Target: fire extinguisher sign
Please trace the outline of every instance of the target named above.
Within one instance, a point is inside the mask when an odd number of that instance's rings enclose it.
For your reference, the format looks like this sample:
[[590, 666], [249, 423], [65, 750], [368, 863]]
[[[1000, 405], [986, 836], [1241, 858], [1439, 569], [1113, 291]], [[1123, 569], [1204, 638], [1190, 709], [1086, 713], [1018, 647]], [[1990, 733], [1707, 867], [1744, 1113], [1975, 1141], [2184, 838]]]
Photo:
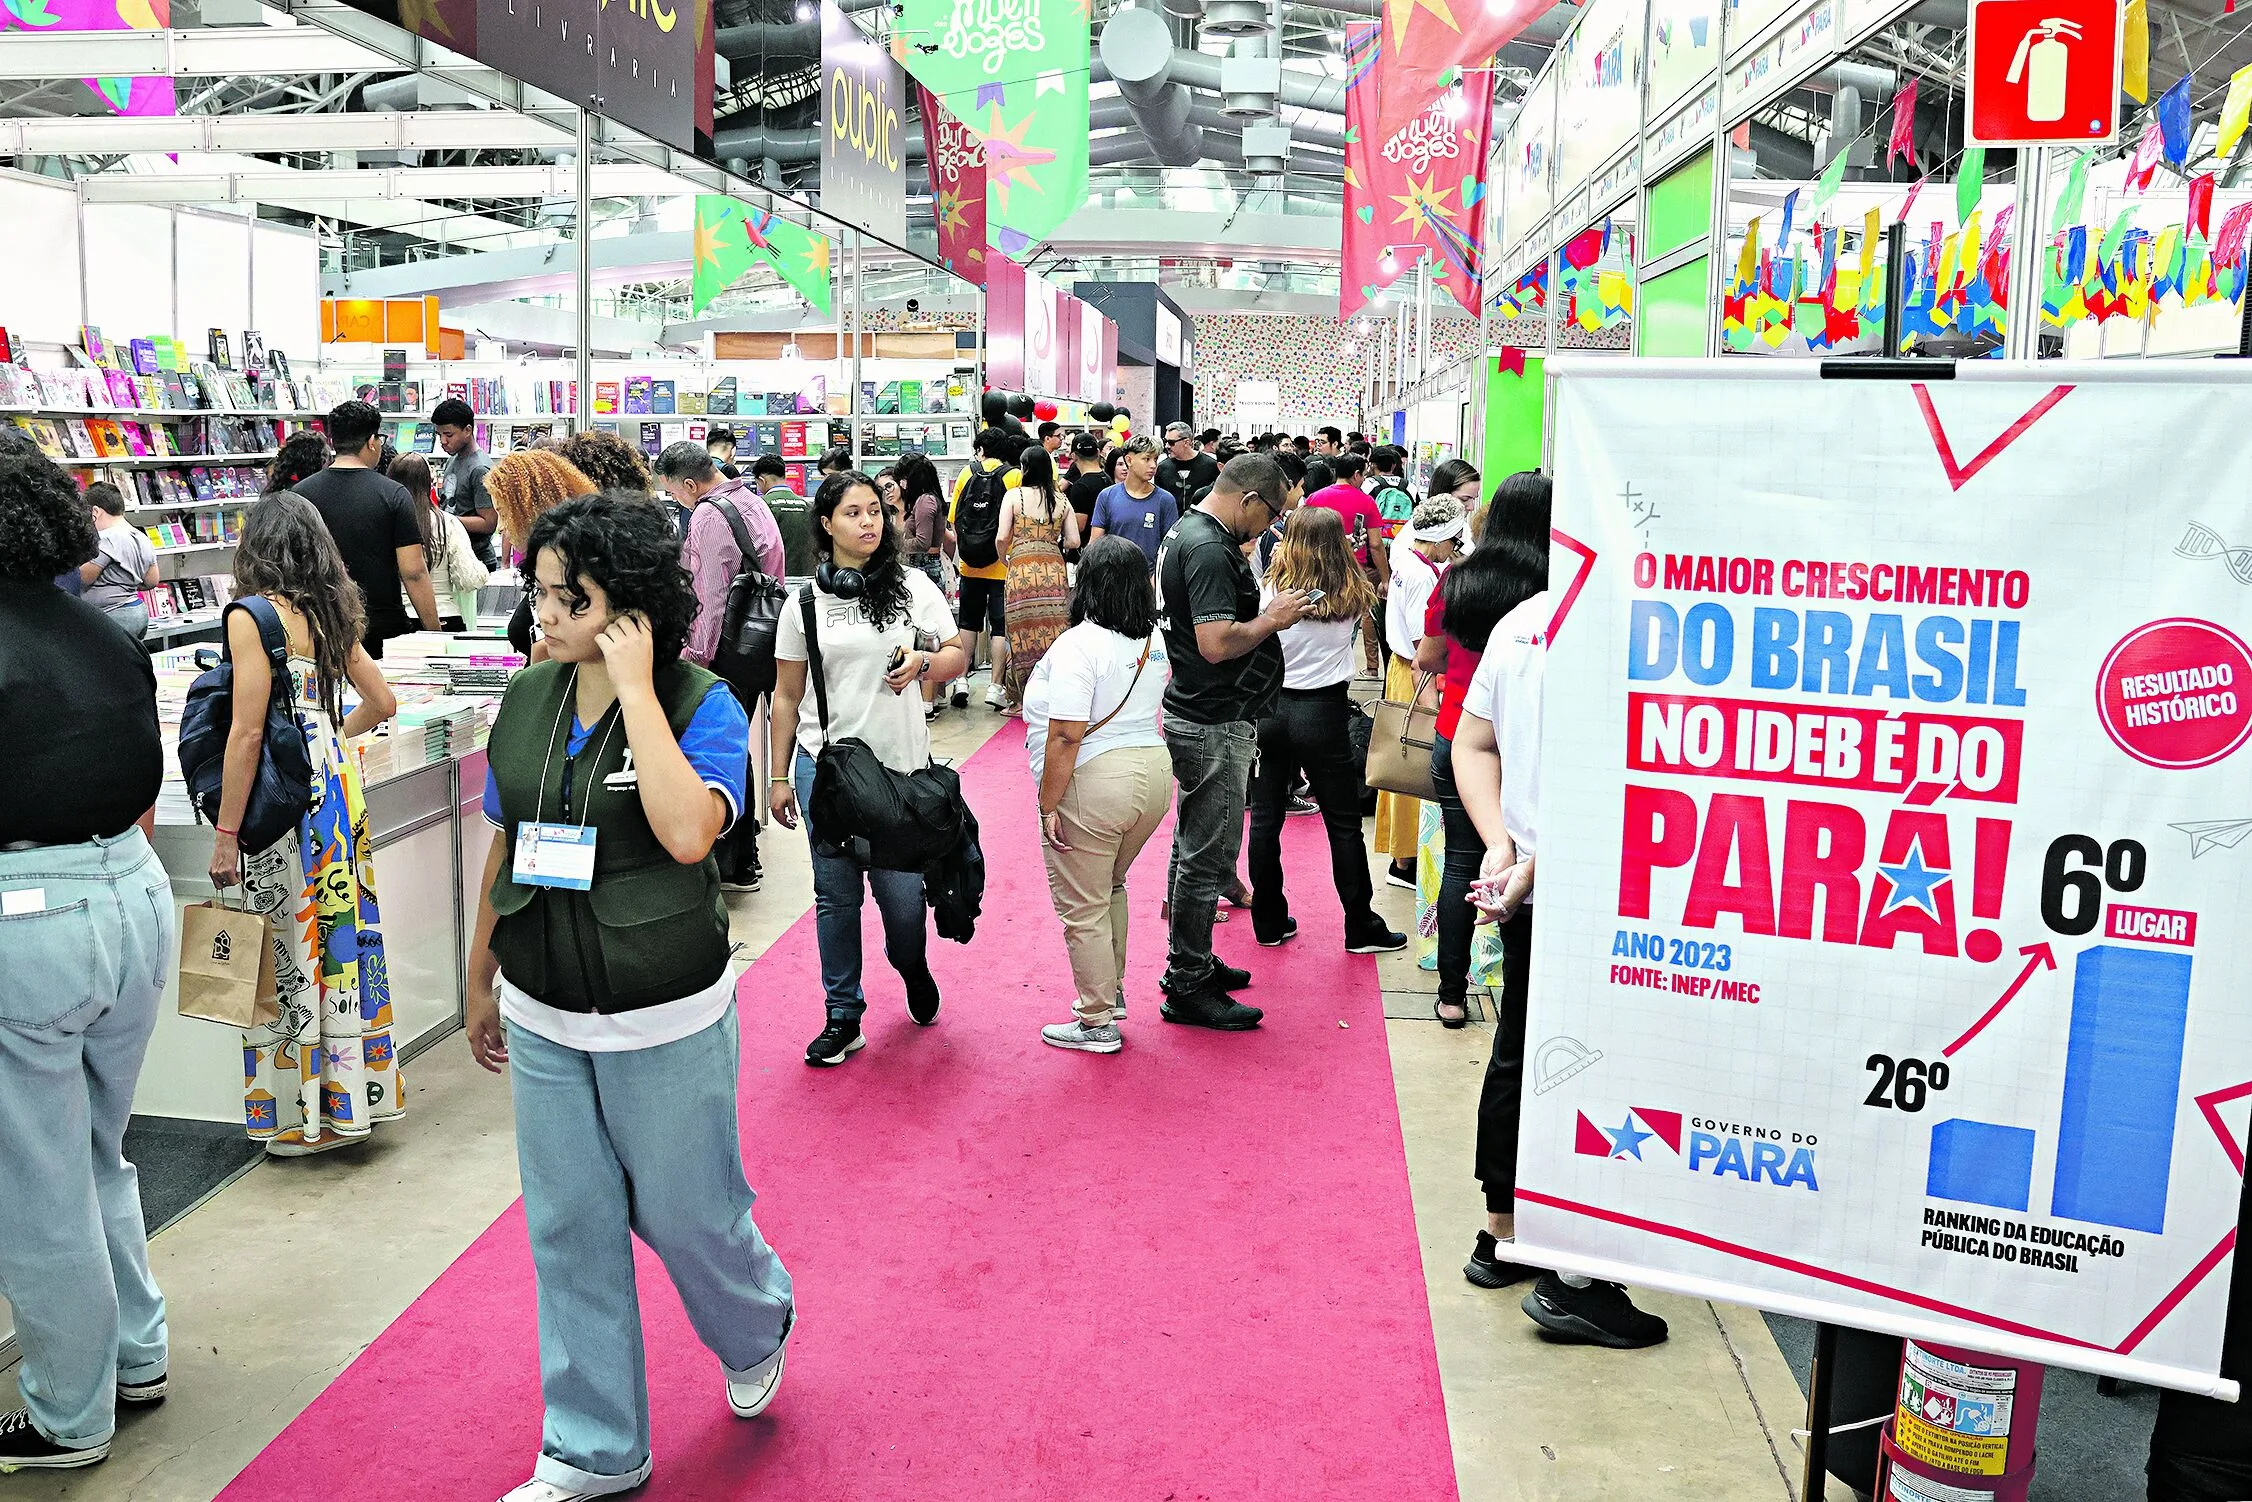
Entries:
[[1969, 8], [1968, 143], [1981, 146], [2087, 146], [2113, 143], [2118, 136], [2123, 13], [2121, 0], [1972, 0]]

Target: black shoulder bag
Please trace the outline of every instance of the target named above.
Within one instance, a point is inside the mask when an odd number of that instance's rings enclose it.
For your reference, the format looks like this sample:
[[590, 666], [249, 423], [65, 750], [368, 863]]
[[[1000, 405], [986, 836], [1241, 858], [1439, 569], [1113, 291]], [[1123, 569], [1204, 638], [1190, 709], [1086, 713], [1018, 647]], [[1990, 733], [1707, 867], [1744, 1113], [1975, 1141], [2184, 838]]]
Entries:
[[765, 575], [759, 566], [754, 542], [733, 501], [724, 495], [708, 503], [719, 507], [739, 546], [741, 563], [729, 586], [723, 606], [722, 625], [711, 666], [713, 672], [727, 682], [748, 710], [773, 690], [776, 679], [775, 646], [779, 620], [789, 595], [782, 582]]
[[818, 844], [872, 868], [918, 872], [951, 854], [963, 839], [965, 808], [956, 771], [934, 763], [908, 774], [886, 767], [864, 740], [831, 737], [825, 674], [817, 630], [814, 587], [808, 582], [800, 592], [808, 661], [823, 738], [808, 806], [812, 837]]

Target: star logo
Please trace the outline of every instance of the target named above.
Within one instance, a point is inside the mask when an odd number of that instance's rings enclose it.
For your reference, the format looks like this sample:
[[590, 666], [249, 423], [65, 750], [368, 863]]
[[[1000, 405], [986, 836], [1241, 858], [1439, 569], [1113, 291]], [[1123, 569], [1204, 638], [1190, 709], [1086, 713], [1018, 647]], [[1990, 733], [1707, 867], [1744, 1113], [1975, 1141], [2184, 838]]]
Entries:
[[1611, 1157], [1620, 1158], [1631, 1156], [1638, 1161], [1642, 1161], [1641, 1144], [1657, 1134], [1638, 1129], [1630, 1112], [1618, 1129], [1605, 1129], [1612, 1143]]
[[989, 128], [979, 133], [984, 144], [989, 187], [997, 197], [1003, 216], [1009, 212], [1009, 191], [1012, 185], [1037, 193], [1043, 191], [1032, 170], [1056, 161], [1056, 152], [1026, 146], [1025, 137], [1036, 115], [1029, 112], [1013, 126], [1003, 127], [1001, 108], [997, 104], [991, 112]]
[[1392, 32], [1392, 45], [1396, 48], [1402, 44], [1419, 8], [1433, 14], [1449, 31], [1459, 33], [1461, 28], [1454, 18], [1447, 0], [1385, 0], [1385, 11], [1391, 22]]
[[726, 243], [723, 232], [727, 226], [737, 222], [730, 215], [709, 221], [699, 214], [694, 225], [693, 248], [695, 268], [700, 269], [709, 266], [715, 274], [719, 271], [721, 253]]
[[1880, 864], [1876, 868], [1892, 888], [1879, 917], [1889, 915], [1903, 906], [1914, 904], [1936, 921], [1938, 916], [1935, 894], [1937, 887], [1952, 880], [1951, 870], [1928, 866], [1923, 858], [1920, 836], [1913, 840], [1906, 862], [1892, 865]]
[[1453, 224], [1454, 212], [1445, 202], [1443, 193], [1434, 191], [1426, 182], [1410, 180], [1407, 193], [1393, 196], [1393, 202], [1401, 207], [1393, 222], [1410, 226], [1410, 234], [1418, 238], [1435, 222]]

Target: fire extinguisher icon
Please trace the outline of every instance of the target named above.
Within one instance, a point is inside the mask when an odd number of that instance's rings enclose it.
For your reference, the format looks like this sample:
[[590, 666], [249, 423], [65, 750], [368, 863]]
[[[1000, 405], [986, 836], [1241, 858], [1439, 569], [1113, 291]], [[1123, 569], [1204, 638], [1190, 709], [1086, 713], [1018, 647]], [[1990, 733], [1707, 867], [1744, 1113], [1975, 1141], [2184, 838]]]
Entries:
[[2015, 86], [2023, 80], [2026, 90], [2025, 114], [2029, 121], [2044, 122], [2062, 119], [2066, 106], [2068, 39], [2079, 40], [2082, 36], [2081, 26], [2067, 19], [2048, 18], [2026, 32], [2017, 49], [2004, 81]]

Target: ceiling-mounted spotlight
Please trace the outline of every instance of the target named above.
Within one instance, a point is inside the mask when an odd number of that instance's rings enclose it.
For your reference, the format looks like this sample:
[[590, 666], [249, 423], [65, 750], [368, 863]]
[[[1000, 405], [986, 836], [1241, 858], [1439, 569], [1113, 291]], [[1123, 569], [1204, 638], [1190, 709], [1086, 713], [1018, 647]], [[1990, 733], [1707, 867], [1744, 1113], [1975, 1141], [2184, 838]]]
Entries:
[[806, 0], [801, 0], [795, 9], [795, 18], [800, 23], [809, 23], [815, 20], [818, 14], [817, 7]]
[[1395, 251], [1388, 246], [1384, 251], [1379, 262], [1379, 270], [1388, 277], [1396, 274], [1398, 270], [1398, 260]]

